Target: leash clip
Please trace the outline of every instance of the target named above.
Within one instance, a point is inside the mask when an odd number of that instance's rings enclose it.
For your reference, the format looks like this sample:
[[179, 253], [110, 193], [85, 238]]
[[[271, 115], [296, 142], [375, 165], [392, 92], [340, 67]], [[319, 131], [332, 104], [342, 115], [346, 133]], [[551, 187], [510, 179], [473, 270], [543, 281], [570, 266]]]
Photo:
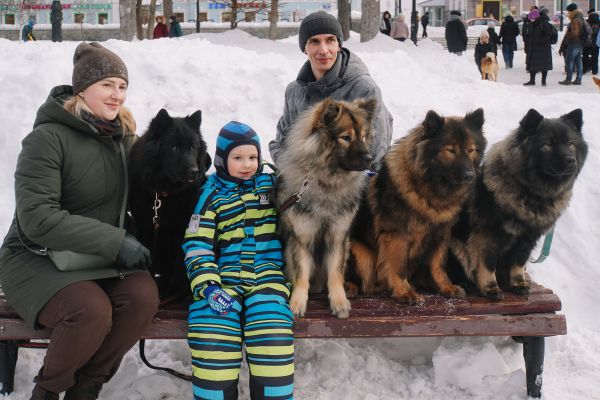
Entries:
[[162, 205], [162, 201], [159, 198], [158, 193], [156, 193], [155, 196], [154, 204], [153, 209], [154, 212], [153, 221], [154, 224], [157, 224], [159, 219], [158, 212]]

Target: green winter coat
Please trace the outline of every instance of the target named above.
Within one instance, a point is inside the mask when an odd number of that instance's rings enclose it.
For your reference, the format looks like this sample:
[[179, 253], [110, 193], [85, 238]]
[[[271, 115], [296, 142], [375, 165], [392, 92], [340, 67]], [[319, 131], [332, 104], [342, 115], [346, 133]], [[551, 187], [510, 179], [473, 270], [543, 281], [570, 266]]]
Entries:
[[[115, 260], [126, 231], [118, 227], [122, 200], [125, 193], [125, 172], [119, 142], [123, 142], [126, 153], [136, 136], [132, 133], [101, 136], [96, 128], [66, 111], [62, 106], [64, 99], [72, 95], [72, 87], [59, 85], [52, 90], [46, 102], [39, 108], [32, 132], [24, 138], [15, 173], [16, 211], [25, 242], [32, 246], [96, 254]], [[24, 248], [17, 235], [16, 223], [14, 219], [0, 250], [0, 283], [9, 303], [30, 326], [38, 328], [36, 319], [39, 312], [53, 295], [66, 286], [75, 282], [121, 276], [138, 270], [120, 270], [116, 267], [91, 271], [59, 272], [47, 257], [36, 255]]]

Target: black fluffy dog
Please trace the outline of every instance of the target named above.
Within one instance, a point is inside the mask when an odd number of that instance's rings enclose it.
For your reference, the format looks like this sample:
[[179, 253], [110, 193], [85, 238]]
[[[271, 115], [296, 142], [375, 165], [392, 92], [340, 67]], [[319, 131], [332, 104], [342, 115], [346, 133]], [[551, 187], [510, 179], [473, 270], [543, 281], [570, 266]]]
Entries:
[[151, 122], [147, 131], [136, 141], [131, 150], [129, 163], [130, 179], [130, 208], [136, 224], [138, 238], [152, 253], [151, 271], [156, 279], [161, 299], [185, 297], [190, 291], [183, 261], [184, 256], [181, 246], [184, 234], [198, 197], [199, 191], [206, 178], [205, 174], [211, 163], [211, 159], [206, 150], [206, 145], [200, 133], [201, 111], [196, 112], [184, 118], [172, 118], [165, 109], [161, 109]]

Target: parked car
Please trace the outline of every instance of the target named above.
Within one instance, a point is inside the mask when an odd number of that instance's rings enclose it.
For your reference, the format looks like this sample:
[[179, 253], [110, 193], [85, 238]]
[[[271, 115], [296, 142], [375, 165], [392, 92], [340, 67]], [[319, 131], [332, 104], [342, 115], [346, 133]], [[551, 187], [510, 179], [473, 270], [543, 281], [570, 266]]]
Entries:
[[500, 27], [502, 23], [497, 20], [492, 18], [476, 17], [477, 18], [472, 18], [467, 20], [466, 22], [467, 26], [487, 26], [489, 22], [493, 22], [494, 23], [494, 27]]

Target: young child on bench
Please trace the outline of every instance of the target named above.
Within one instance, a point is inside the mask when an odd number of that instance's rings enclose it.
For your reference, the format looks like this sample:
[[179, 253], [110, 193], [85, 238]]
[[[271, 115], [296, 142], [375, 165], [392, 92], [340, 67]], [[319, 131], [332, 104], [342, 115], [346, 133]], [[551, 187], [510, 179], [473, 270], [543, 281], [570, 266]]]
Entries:
[[188, 341], [192, 355], [194, 400], [237, 399], [239, 374], [242, 358], [242, 343], [246, 345], [246, 356], [250, 373], [250, 394], [252, 399], [293, 399], [294, 343], [292, 330], [293, 318], [288, 304], [290, 287], [283, 274], [282, 246], [277, 233], [278, 216], [273, 201], [275, 176], [262, 171], [259, 136], [247, 125], [233, 121], [225, 125], [219, 133], [214, 161], [216, 172], [209, 176], [202, 190], [184, 238], [185, 265], [195, 300], [189, 308], [188, 325]]

